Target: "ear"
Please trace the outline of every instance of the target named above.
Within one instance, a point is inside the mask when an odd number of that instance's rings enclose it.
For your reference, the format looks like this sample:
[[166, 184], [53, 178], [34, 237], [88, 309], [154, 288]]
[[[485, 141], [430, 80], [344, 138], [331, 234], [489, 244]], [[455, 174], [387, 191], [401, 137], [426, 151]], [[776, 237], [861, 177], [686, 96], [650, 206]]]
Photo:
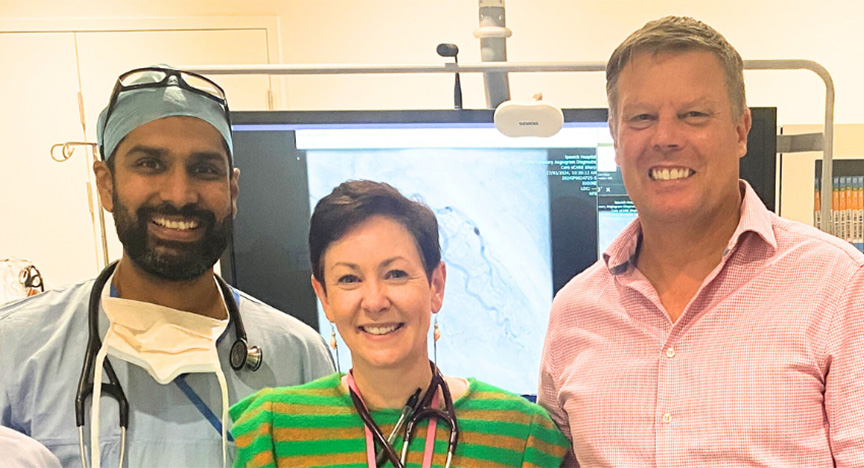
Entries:
[[98, 195], [102, 205], [107, 212], [113, 212], [114, 175], [113, 175], [108, 167], [106, 162], [102, 161], [96, 161], [93, 165], [93, 170], [95, 175]]
[[332, 315], [324, 286], [312, 275], [311, 280], [312, 286], [315, 293], [321, 303], [323, 309], [326, 317], [332, 323], [334, 319]]
[[607, 121], [610, 133], [613, 140], [613, 146], [615, 150], [615, 161], [618, 166], [620, 166], [618, 151], [617, 127], [616, 123], [611, 115]]
[[433, 271], [430, 283], [432, 294], [431, 303], [432, 307], [431, 309], [433, 313], [439, 312], [443, 304], [444, 292], [446, 277], [446, 270], [445, 263], [442, 261]]
[[752, 116], [749, 108], [746, 108], [744, 113], [740, 117], [735, 129], [738, 139], [737, 143], [738, 145], [738, 157], [741, 158], [747, 153], [747, 143], [748, 135], [752, 125]]
[[231, 196], [232, 210], [235, 218], [236, 217], [237, 211], [237, 206], [236, 202], [239, 191], [239, 185], [238, 181], [240, 173], [239, 168], [234, 167], [231, 176], [229, 183], [230, 185], [230, 194]]

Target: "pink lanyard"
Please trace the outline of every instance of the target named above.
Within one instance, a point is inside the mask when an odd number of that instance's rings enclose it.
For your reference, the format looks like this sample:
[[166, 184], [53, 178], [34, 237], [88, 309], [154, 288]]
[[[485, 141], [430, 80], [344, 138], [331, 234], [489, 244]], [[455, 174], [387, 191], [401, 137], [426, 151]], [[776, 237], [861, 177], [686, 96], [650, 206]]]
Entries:
[[[424, 449], [423, 468], [431, 468], [431, 464], [434, 451], [435, 436], [437, 425], [437, 418], [430, 418], [427, 431], [426, 444]], [[376, 455], [372, 433], [368, 426], [364, 423], [366, 439], [367, 455], [367, 463], [369, 468], [377, 468]], [[362, 395], [356, 385], [353, 375], [349, 372], [346, 376], [347, 384], [360, 398], [362, 403]], [[431, 403], [432, 408], [437, 408], [439, 401], [438, 389], [436, 387]], [[364, 401], [363, 406], [368, 410]]]

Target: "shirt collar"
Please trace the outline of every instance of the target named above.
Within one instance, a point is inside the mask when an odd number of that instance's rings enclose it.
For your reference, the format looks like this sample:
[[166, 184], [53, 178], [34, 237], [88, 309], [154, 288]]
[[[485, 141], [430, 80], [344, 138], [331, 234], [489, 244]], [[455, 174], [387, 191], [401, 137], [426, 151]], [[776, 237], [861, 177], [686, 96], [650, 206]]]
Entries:
[[774, 233], [772, 221], [775, 215], [766, 209], [764, 204], [748, 182], [740, 179], [739, 184], [744, 195], [741, 210], [741, 217], [738, 225], [729, 242], [728, 247], [731, 250], [737, 245], [741, 236], [746, 232], [750, 231], [755, 233], [766, 243], [771, 246], [772, 250], [776, 250], [778, 245]]
[[626, 271], [637, 253], [642, 234], [640, 218], [636, 217], [613, 241], [602, 255], [608, 269], [613, 275], [617, 275]]
[[[776, 250], [777, 242], [772, 225], [773, 214], [767, 210], [752, 187], [745, 180], [739, 180], [739, 186], [743, 194], [738, 226], [729, 241], [727, 248], [724, 252], [724, 256], [736, 247], [742, 235], [746, 232], [751, 231], [755, 233], [766, 243]], [[603, 260], [612, 275], [618, 275], [628, 270], [638, 251], [642, 233], [640, 221], [638, 217], [624, 229], [603, 254]]]

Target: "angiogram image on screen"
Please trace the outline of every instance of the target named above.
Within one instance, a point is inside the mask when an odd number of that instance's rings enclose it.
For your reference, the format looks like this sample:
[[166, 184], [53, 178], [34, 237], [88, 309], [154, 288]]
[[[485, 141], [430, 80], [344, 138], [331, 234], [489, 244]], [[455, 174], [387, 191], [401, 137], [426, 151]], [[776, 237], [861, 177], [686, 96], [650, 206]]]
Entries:
[[[366, 179], [390, 183], [410, 198], [424, 202], [432, 209], [438, 219], [440, 240], [447, 273], [443, 308], [437, 316], [443, 335], [438, 344], [438, 363], [448, 374], [477, 377], [497, 386], [532, 394], [537, 389], [537, 372], [552, 296], [549, 195], [545, 166], [536, 162], [546, 160], [546, 152], [536, 150], [415, 148], [410, 149], [346, 150], [306, 150], [311, 207], [340, 183], [349, 179]], [[342, 345], [340, 359], [344, 368], [351, 360], [346, 347]], [[328, 323], [319, 309], [319, 324]], [[477, 178], [478, 168], [482, 168], [483, 178]]]

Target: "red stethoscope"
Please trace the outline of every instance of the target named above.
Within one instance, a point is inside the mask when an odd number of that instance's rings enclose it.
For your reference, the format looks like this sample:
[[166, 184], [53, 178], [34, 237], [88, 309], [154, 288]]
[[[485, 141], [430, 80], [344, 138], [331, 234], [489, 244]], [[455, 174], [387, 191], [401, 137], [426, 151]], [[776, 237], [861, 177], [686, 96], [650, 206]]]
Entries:
[[[430, 468], [434, 449], [435, 434], [438, 420], [443, 421], [449, 428], [450, 433], [445, 468], [450, 468], [452, 458], [458, 444], [458, 425], [448, 385], [435, 364], [430, 361], [433, 377], [422, 399], [417, 402], [417, 392], [409, 400], [388, 441], [372, 418], [362, 398], [351, 373], [346, 376], [350, 396], [365, 426], [367, 451], [367, 460], [369, 468], [377, 468], [385, 459], [389, 459], [395, 468], [404, 468], [409, 445], [420, 422], [429, 419], [424, 455], [423, 468]], [[401, 456], [397, 455], [392, 442], [406, 420]], [[439, 387], [443, 396], [446, 412], [438, 409], [439, 398], [438, 393]], [[376, 442], [383, 450], [383, 454], [376, 455], [375, 446]]]

